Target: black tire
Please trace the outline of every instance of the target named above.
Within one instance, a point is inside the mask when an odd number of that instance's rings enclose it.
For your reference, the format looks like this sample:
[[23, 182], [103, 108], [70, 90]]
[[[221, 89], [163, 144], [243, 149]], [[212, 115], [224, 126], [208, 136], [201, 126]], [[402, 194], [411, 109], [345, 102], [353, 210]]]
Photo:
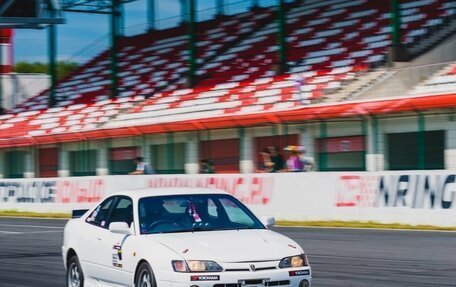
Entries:
[[144, 262], [139, 266], [138, 271], [136, 274], [135, 283], [135, 287], [156, 287], [156, 283], [154, 275], [150, 266], [147, 262]]
[[66, 285], [68, 287], [83, 287], [84, 285], [84, 275], [77, 256], [75, 255], [68, 260], [67, 264]]

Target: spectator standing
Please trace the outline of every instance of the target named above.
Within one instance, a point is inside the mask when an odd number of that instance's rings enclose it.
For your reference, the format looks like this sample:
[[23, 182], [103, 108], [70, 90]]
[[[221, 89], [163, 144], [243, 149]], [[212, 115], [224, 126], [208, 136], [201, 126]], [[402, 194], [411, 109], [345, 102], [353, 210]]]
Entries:
[[271, 155], [268, 149], [266, 148], [260, 152], [261, 159], [259, 163], [259, 170], [263, 172], [272, 172], [273, 168], [273, 164], [274, 165], [271, 159]]
[[154, 174], [155, 173], [154, 169], [147, 163], [143, 161], [145, 160], [141, 157], [137, 157], [134, 161], [136, 165], [136, 167], [135, 171], [128, 173], [132, 175], [150, 174]]
[[289, 153], [286, 163], [287, 167], [287, 171], [292, 172], [302, 172], [303, 170], [303, 166], [301, 161], [298, 155], [298, 151], [296, 146], [288, 146], [284, 149]]
[[284, 159], [282, 155], [280, 154], [279, 153], [277, 147], [272, 146], [268, 148], [272, 164], [273, 164], [271, 172], [279, 172], [283, 170], [284, 168]]
[[306, 149], [304, 146], [300, 146], [299, 148], [298, 146], [298, 155], [302, 164], [303, 168], [303, 171], [308, 172], [313, 170], [315, 165], [315, 163], [314, 158], [306, 156]]
[[214, 166], [212, 162], [209, 160], [204, 158], [200, 160], [200, 173], [203, 174], [211, 174], [215, 172]]

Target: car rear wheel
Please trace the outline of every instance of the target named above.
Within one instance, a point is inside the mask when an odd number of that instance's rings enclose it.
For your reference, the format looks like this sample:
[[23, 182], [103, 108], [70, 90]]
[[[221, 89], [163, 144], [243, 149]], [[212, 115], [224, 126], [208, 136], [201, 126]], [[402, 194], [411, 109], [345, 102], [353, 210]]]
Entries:
[[136, 283], [135, 287], [156, 287], [156, 285], [155, 278], [151, 269], [148, 263], [144, 262], [140, 266], [137, 273], [137, 277], [135, 281]]
[[84, 276], [77, 256], [75, 255], [76, 256], [72, 256], [68, 262], [67, 273], [67, 287], [83, 287], [84, 285]]

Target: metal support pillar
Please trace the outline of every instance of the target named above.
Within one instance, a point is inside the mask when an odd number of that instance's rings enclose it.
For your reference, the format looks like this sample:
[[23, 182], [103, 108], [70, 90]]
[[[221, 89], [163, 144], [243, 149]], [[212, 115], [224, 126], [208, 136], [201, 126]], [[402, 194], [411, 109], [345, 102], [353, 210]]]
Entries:
[[253, 155], [252, 153], [253, 147], [252, 137], [246, 133], [245, 129], [241, 127], [238, 130], [239, 144], [240, 142], [239, 148], [240, 146], [240, 160], [239, 164], [240, 172], [244, 174], [254, 172]]
[[153, 166], [153, 160], [151, 156], [151, 148], [148, 143], [147, 136], [143, 135], [141, 139], [140, 147], [141, 145], [140, 155], [145, 159], [143, 160], [155, 169], [157, 167]]
[[174, 148], [174, 134], [172, 133], [167, 133], [167, 149], [166, 147], [167, 155], [167, 163], [168, 173], [174, 173], [175, 169], [175, 165]]
[[326, 141], [327, 135], [327, 124], [325, 121], [321, 121], [320, 124], [320, 138], [321, 142], [319, 150], [319, 171], [326, 171], [327, 169], [327, 145]]
[[299, 136], [299, 140], [298, 144], [305, 147], [305, 155], [315, 161], [315, 142], [312, 129], [313, 129], [313, 125], [304, 125], [298, 128], [300, 133]]
[[97, 155], [97, 161], [96, 174], [99, 176], [104, 176], [109, 174], [109, 168], [108, 164], [109, 158], [109, 140], [104, 140], [106, 141], [101, 142], [99, 148], [98, 146]]
[[217, 12], [217, 16], [223, 16], [224, 14], [224, 9], [225, 3], [224, 5], [224, 0], [217, 0], [216, 5]]
[[157, 30], [156, 29], [156, 1], [154, 0], [148, 0], [147, 5], [148, 3], [147, 10], [148, 26], [148, 30], [151, 31]]
[[286, 36], [285, 9], [285, 0], [279, 0], [277, 17], [278, 27], [278, 47], [279, 45], [278, 53], [278, 57], [277, 72], [278, 74], [282, 74], [287, 71], [286, 56]]
[[[367, 126], [367, 122], [366, 124], [367, 119], [363, 118], [362, 120], [361, 118], [361, 135], [365, 138], [364, 142], [367, 143], [369, 139], [368, 140], [367, 133], [368, 135]], [[364, 150], [362, 160], [362, 170], [365, 171], [367, 170], [367, 163], [366, 161], [367, 151], [365, 147]]]
[[372, 142], [373, 152], [376, 154], [378, 154], [379, 150], [379, 146], [378, 139], [379, 141], [378, 132], [378, 121], [377, 117], [373, 116], [372, 119]]
[[70, 175], [69, 166], [69, 155], [68, 151], [66, 151], [63, 144], [59, 144], [58, 149], [58, 176], [61, 177], [67, 177]]
[[196, 0], [189, 0], [189, 29], [188, 33], [189, 45], [189, 71], [187, 87], [193, 87], [196, 83], [196, 68], [197, 70], [196, 64], [197, 60], [196, 49], [196, 36], [195, 32], [196, 18]]
[[417, 148], [418, 154], [418, 168], [423, 171], [426, 167], [426, 163], [425, 161], [426, 157], [425, 134], [425, 118], [423, 114], [419, 112], [418, 117], [418, 150]]
[[57, 59], [56, 61], [57, 53], [57, 26], [53, 24], [48, 26], [48, 34], [49, 40], [48, 38], [49, 66], [49, 72], [51, 79], [51, 84], [49, 96], [49, 106], [51, 107], [55, 106], [56, 102], [56, 97], [57, 75]]
[[379, 171], [384, 170], [384, 155], [380, 153], [379, 140], [379, 134], [378, 119], [376, 116], [372, 116], [367, 119], [367, 134], [366, 143], [367, 141], [366, 167], [367, 171]]
[[33, 146], [29, 147], [24, 151], [24, 168], [23, 177], [26, 178], [34, 178], [35, 176], [35, 150]]
[[199, 172], [199, 137], [197, 132], [194, 133], [187, 135], [187, 139], [185, 149], [185, 155], [186, 159], [185, 166], [185, 170], [187, 174], [198, 174]]
[[111, 13], [110, 18], [111, 16], [111, 21], [110, 25], [111, 31], [111, 73], [111, 88], [110, 99], [114, 99], [118, 97], [118, 37], [120, 33], [120, 19], [121, 15], [120, 6], [120, 0], [112, 0]]

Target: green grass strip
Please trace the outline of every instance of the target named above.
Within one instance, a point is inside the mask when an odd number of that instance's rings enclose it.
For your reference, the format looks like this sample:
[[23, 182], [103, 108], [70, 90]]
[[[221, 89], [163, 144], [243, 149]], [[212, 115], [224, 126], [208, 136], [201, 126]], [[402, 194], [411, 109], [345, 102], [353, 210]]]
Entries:
[[[277, 226], [292, 227], [317, 227], [340, 228], [345, 228], [388, 229], [420, 230], [439, 231], [456, 231], [456, 227], [441, 227], [426, 225], [416, 225], [418, 226], [399, 224], [385, 224], [373, 222], [345, 221], [290, 221], [281, 220], [277, 221]], [[66, 219], [72, 218], [70, 213], [50, 213], [28, 212], [23, 212], [15, 210], [0, 210], [0, 217], [18, 217], [41, 218]]]
[[345, 221], [288, 221], [280, 220], [276, 222], [278, 226], [282, 226], [315, 227], [326, 227], [347, 228], [386, 229], [394, 229], [417, 230], [444, 231], [456, 231], [456, 227], [441, 227], [426, 225], [418, 225], [392, 224], [386, 224], [373, 222]]
[[71, 214], [67, 213], [49, 213], [29, 212], [25, 212], [14, 210], [0, 210], [0, 217], [19, 217], [40, 218], [44, 218], [63, 219], [67, 219], [71, 218]]

